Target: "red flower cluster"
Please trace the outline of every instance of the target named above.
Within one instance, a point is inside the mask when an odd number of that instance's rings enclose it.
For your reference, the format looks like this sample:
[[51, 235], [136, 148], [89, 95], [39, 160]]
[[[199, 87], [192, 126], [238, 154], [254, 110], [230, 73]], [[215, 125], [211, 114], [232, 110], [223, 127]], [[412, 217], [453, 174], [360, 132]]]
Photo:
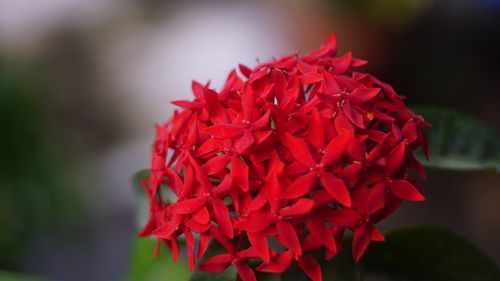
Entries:
[[253, 69], [239, 65], [240, 76], [235, 69], [230, 74], [222, 90], [218, 92], [193, 81], [194, 101], [178, 101], [172, 102], [183, 109], [163, 125], [158, 125], [152, 156], [151, 176], [144, 184], [150, 199], [150, 220], [140, 235], [153, 235], [168, 246], [176, 260], [179, 253], [178, 237], [184, 234], [190, 270], [194, 267], [195, 259], [203, 256], [211, 239], [216, 239], [227, 252], [209, 258], [199, 265], [199, 270], [212, 272], [221, 271], [234, 264], [243, 281], [257, 280], [248, 260], [258, 261], [257, 271], [277, 273], [285, 271], [294, 261], [314, 281], [322, 280], [320, 266], [310, 253], [318, 249], [325, 249], [325, 259], [332, 259], [341, 249], [345, 230], [353, 231], [353, 257], [357, 262], [371, 241], [381, 241], [385, 238], [373, 225], [395, 211], [403, 200], [420, 201], [425, 199], [414, 178], [408, 175], [409, 168], [425, 179], [424, 170], [411, 152], [421, 145], [427, 151], [426, 139], [421, 125], [426, 123], [421, 116], [412, 113], [391, 86], [366, 73], [355, 72], [351, 69], [364, 65], [365, 61], [352, 57], [351, 52], [336, 58], [336, 37], [332, 34], [320, 49], [301, 57], [293, 54], [260, 65]]

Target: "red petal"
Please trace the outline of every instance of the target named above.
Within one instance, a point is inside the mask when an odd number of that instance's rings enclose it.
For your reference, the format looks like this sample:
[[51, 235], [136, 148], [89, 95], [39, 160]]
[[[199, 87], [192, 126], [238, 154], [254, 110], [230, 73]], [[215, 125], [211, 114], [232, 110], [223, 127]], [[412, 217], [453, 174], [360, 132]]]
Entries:
[[325, 153], [322, 159], [321, 163], [326, 166], [328, 166], [338, 161], [343, 155], [346, 150], [347, 145], [351, 137], [349, 134], [345, 133], [339, 136], [338, 136], [331, 141], [330, 142], [325, 149]]
[[219, 272], [224, 270], [231, 264], [232, 260], [232, 256], [229, 254], [220, 254], [222, 255], [217, 255], [210, 258], [201, 263], [198, 267], [200, 271], [209, 272]]
[[177, 106], [188, 109], [198, 109], [203, 107], [204, 103], [197, 101], [177, 100], [179, 101], [172, 101], [171, 103]]
[[310, 152], [308, 144], [302, 139], [295, 137], [290, 134], [287, 133], [285, 136], [284, 143], [285, 147], [287, 147], [293, 154], [297, 161], [298, 161], [309, 167], [314, 167], [316, 163], [313, 158]]
[[349, 191], [347, 187], [342, 179], [338, 178], [327, 172], [323, 172], [321, 175], [321, 182], [327, 191], [329, 192], [331, 196], [344, 206], [349, 207], [351, 206], [351, 201]]
[[212, 224], [201, 224], [196, 221], [193, 219], [187, 219], [184, 224], [185, 227], [197, 233], [201, 233], [206, 231], [210, 229], [211, 225]]
[[348, 102], [345, 102], [342, 108], [345, 115], [350, 121], [358, 127], [363, 129], [365, 126], [363, 122], [363, 118], [362, 114], [360, 114], [356, 108]]
[[234, 144], [236, 151], [240, 154], [242, 154], [247, 151], [246, 150], [250, 148], [255, 141], [254, 137], [251, 131], [246, 129], [242, 137], [238, 138], [235, 142], [235, 146]]
[[409, 182], [406, 180], [394, 180], [389, 184], [389, 188], [391, 192], [392, 193], [398, 197], [405, 200], [412, 201], [421, 201], [425, 200], [425, 198], [418, 189]]
[[299, 76], [299, 78], [302, 84], [306, 85], [315, 83], [319, 82], [323, 80], [323, 76], [320, 74], [316, 72], [307, 72], [309, 73], [305, 73]]
[[407, 140], [408, 144], [410, 144], [414, 142], [414, 141], [418, 139], [417, 126], [415, 122], [413, 121], [409, 121], [411, 122], [406, 123], [402, 129], [402, 133]]
[[338, 134], [342, 134], [346, 133], [350, 135], [354, 135], [354, 128], [352, 124], [346, 117], [344, 114], [337, 114], [334, 119], [335, 128]]
[[348, 167], [344, 169], [342, 173], [345, 180], [348, 185], [352, 185], [356, 183], [358, 177], [363, 167], [364, 166], [360, 163], [354, 163], [351, 163]]
[[212, 185], [205, 171], [190, 154], [189, 156], [189, 160], [195, 171], [195, 177], [198, 182], [199, 182], [204, 191], [208, 191], [207, 190], [212, 188]]
[[342, 210], [332, 211], [328, 212], [325, 216], [325, 219], [334, 224], [344, 227], [351, 227], [356, 225], [362, 218], [362, 217], [358, 212], [353, 209], [340, 209]]
[[204, 131], [206, 133], [212, 135], [217, 138], [232, 138], [243, 135], [243, 127], [238, 125], [228, 124], [218, 124], [213, 126], [205, 128]]
[[210, 221], [210, 217], [208, 211], [206, 207], [203, 207], [198, 210], [198, 211], [194, 213], [192, 219], [196, 221], [197, 223], [202, 224], [208, 224]]
[[352, 57], [352, 53], [351, 52], [347, 52], [346, 54], [340, 57], [334, 62], [333, 67], [333, 73], [338, 74], [342, 74], [346, 72], [347, 71], [351, 64]]
[[294, 199], [302, 196], [306, 194], [313, 188], [316, 178], [316, 174], [314, 173], [309, 173], [303, 176], [302, 176], [295, 180], [293, 184], [286, 190], [284, 192], [281, 196], [281, 198], [286, 199]]
[[351, 67], [359, 67], [367, 64], [368, 62], [368, 61], [357, 58], [354, 58], [353, 56], [351, 63]]
[[214, 175], [222, 172], [226, 170], [226, 167], [229, 161], [228, 156], [226, 155], [221, 155], [208, 160], [204, 166], [205, 171], [207, 175]]
[[192, 91], [194, 95], [197, 99], [204, 99], [204, 86], [198, 82], [193, 80], [192, 83]]
[[380, 92], [380, 88], [355, 88], [348, 96], [349, 100], [354, 104], [362, 104], [372, 99]]
[[337, 41], [336, 34], [331, 32], [327, 39], [322, 45], [320, 49], [322, 51], [328, 52], [326, 53], [333, 56], [336, 52], [337, 50]]
[[266, 213], [261, 213], [247, 218], [236, 223], [235, 226], [236, 227], [240, 229], [244, 230], [248, 232], [261, 232], [265, 230], [271, 226], [274, 222], [274, 218], [272, 214], [268, 212], [264, 212]]
[[363, 146], [364, 142], [362, 140], [361, 142], [356, 139], [352, 138], [349, 142], [346, 149], [347, 154], [354, 160], [361, 162], [365, 161], [366, 155], [366, 151]]
[[265, 190], [261, 190], [254, 199], [248, 208], [248, 212], [252, 212], [260, 209], [265, 206], [268, 202], [268, 201]]
[[354, 231], [352, 252], [355, 262], [358, 262], [363, 254], [367, 248], [372, 237], [371, 225], [366, 223], [361, 225], [357, 228]]
[[314, 206], [314, 201], [310, 199], [301, 198], [296, 202], [292, 205], [288, 207], [282, 208], [280, 212], [280, 215], [284, 217], [295, 216], [299, 216], [308, 214], [313, 210]]
[[386, 158], [386, 163], [387, 161], [385, 174], [389, 176], [397, 172], [403, 163], [405, 159], [405, 151], [406, 145], [404, 141], [398, 145], [398, 146], [392, 150]]
[[239, 262], [236, 264], [238, 273], [242, 281], [257, 281], [257, 280], [252, 268], [247, 264], [243, 262]]
[[380, 157], [386, 154], [391, 147], [391, 137], [392, 137], [390, 133], [387, 133], [379, 144], [376, 145], [369, 153], [367, 159], [368, 161], [372, 162], [376, 161]]
[[285, 252], [280, 253], [275, 256], [271, 259], [269, 263], [264, 263], [262, 264], [256, 268], [258, 271], [274, 273], [281, 273], [287, 270], [293, 260], [293, 253], [289, 251], [285, 251]]
[[172, 240], [168, 240], [170, 241], [170, 245], [172, 254], [173, 261], [176, 262], [178, 258], [179, 254], [179, 245], [177, 239], [178, 238], [173, 238]]
[[243, 112], [244, 121], [249, 121], [253, 120], [253, 112], [255, 107], [254, 102], [255, 102], [253, 89], [252, 88], [248, 83], [245, 87], [241, 97], [241, 104]]
[[422, 148], [424, 152], [424, 154], [427, 160], [429, 160], [429, 148], [428, 139], [426, 134], [424, 130], [420, 127], [418, 127], [418, 131], [417, 132], [422, 145]]
[[294, 227], [289, 223], [285, 221], [281, 220], [278, 220], [276, 224], [278, 235], [280, 236], [279, 240], [290, 250], [297, 255], [300, 256], [302, 255], [302, 252], [299, 239], [296, 232]]
[[194, 268], [195, 262], [194, 250], [195, 244], [195, 240], [191, 231], [185, 231], [184, 234], [185, 239], [186, 243], [186, 250], [188, 259], [189, 269], [191, 272]]
[[180, 215], [174, 215], [170, 221], [161, 225], [151, 233], [158, 238], [166, 239], [170, 239], [172, 238], [172, 234], [176, 231], [184, 216]]
[[193, 167], [190, 165], [186, 165], [184, 168], [184, 187], [182, 190], [181, 195], [185, 197], [190, 196], [192, 192], [194, 187], [195, 175]]
[[268, 178], [268, 181], [266, 187], [266, 196], [269, 202], [272, 209], [276, 211], [277, 211], [279, 202], [279, 196], [281, 193], [281, 188], [276, 173], [272, 171]]
[[310, 251], [318, 249], [322, 247], [323, 247], [323, 245], [316, 237], [311, 234], [309, 234], [303, 239], [301, 244], [303, 251], [309, 252]]
[[309, 140], [310, 140], [312, 144], [316, 149], [320, 149], [324, 147], [325, 135], [325, 127], [318, 112], [317, 108], [314, 108], [311, 114], [311, 120], [310, 125], [308, 131]]
[[315, 216], [313, 216], [306, 220], [306, 225], [309, 230], [313, 236], [332, 251], [336, 251], [336, 244], [332, 234], [329, 229], [325, 226], [323, 220]]
[[150, 214], [150, 218], [149, 218], [147, 223], [145, 227], [140, 231], [139, 236], [140, 237], [146, 237], [152, 234], [152, 233], [156, 228], [156, 220], [152, 218], [152, 214]]
[[257, 102], [258, 101], [265, 101], [269, 99], [269, 96], [273, 89], [275, 85], [276, 84], [267, 84], [258, 94]]
[[294, 175], [303, 174], [309, 172], [310, 170], [309, 168], [300, 162], [296, 161], [293, 162], [285, 168], [285, 173], [288, 175]]
[[252, 129], [256, 130], [260, 130], [264, 128], [268, 128], [269, 127], [269, 123], [271, 112], [271, 110], [267, 110], [266, 113], [252, 124]]
[[232, 179], [231, 174], [226, 174], [223, 179], [219, 184], [213, 191], [213, 193], [215, 196], [219, 196], [226, 195], [230, 190], [232, 186]]
[[195, 151], [194, 155], [198, 157], [203, 157], [211, 154], [216, 152], [219, 148], [216, 139], [208, 139]]
[[234, 245], [233, 244], [232, 240], [227, 237], [222, 230], [218, 227], [214, 226], [210, 228], [210, 232], [217, 241], [218, 242], [222, 245], [227, 252], [231, 253], [235, 253], [236, 250]]
[[334, 56], [337, 50], [337, 42], [336, 37], [334, 33], [331, 33], [329, 37], [326, 42], [322, 45], [320, 49], [307, 53], [305, 57], [304, 58], [305, 61], [309, 62], [313, 62], [316, 60], [325, 56]]
[[232, 222], [229, 213], [229, 211], [225, 203], [220, 199], [216, 197], [212, 199], [213, 209], [215, 217], [216, 220], [220, 227], [228, 237], [232, 239], [234, 234], [233, 231]]
[[198, 250], [197, 257], [200, 258], [204, 255], [208, 248], [211, 237], [210, 231], [209, 233], [208, 231], [200, 234]]
[[329, 205], [330, 205], [332, 198], [330, 194], [325, 190], [323, 189], [321, 189], [314, 193], [314, 194], [311, 199], [312, 199], [317, 207], [325, 207]]
[[422, 179], [427, 180], [427, 176], [423, 167], [420, 162], [416, 159], [415, 158], [412, 154], [408, 154], [408, 162], [409, 166], [415, 170], [416, 172]]
[[217, 124], [224, 123], [228, 121], [227, 113], [222, 106], [219, 101], [219, 94], [213, 90], [212, 90], [208, 88], [204, 88], [204, 92], [206, 101], [208, 106], [207, 111], [208, 111], [208, 115], [213, 124]]
[[368, 212], [369, 214], [373, 214], [379, 210], [384, 206], [385, 200], [385, 192], [386, 188], [385, 183], [378, 183], [371, 188], [368, 199]]
[[255, 146], [257, 146], [261, 144], [265, 141], [273, 134], [273, 130], [266, 130], [264, 131], [254, 132], [255, 144]]
[[179, 196], [181, 194], [182, 186], [182, 181], [177, 173], [175, 172], [171, 169], [167, 168], [166, 170], [165, 168], [165, 174], [168, 178], [167, 183], [168, 181], [168, 186], [171, 187], [172, 191], [177, 195]]
[[306, 274], [313, 281], [322, 281], [322, 275], [320, 266], [317, 261], [313, 258], [309, 256], [303, 256], [302, 258], [298, 260], [298, 264], [299, 266]]
[[242, 64], [239, 64], [239, 69], [242, 74], [247, 78], [249, 78], [251, 73], [252, 73], [252, 70], [248, 67]]
[[237, 253], [237, 255], [240, 260], [245, 259], [255, 259], [259, 258], [259, 254], [255, 248], [251, 247], [248, 248], [243, 250]]
[[189, 200], [180, 201], [170, 206], [169, 205], [169, 209], [172, 213], [181, 214], [191, 214], [195, 212], [205, 205], [207, 201], [207, 197], [197, 197], [199, 198], [187, 199]]
[[255, 233], [247, 232], [247, 236], [250, 243], [255, 249], [261, 259], [266, 263], [268, 263], [270, 259], [269, 247], [267, 239], [267, 236], [259, 233]]
[[385, 241], [385, 238], [382, 233], [379, 232], [378, 229], [376, 229], [373, 225], [372, 230], [372, 238], [371, 236], [372, 241], [376, 241], [380, 242]]
[[249, 180], [248, 176], [249, 170], [248, 166], [240, 159], [236, 156], [231, 157], [231, 174], [233, 183], [241, 189], [242, 191], [247, 192], [249, 189]]

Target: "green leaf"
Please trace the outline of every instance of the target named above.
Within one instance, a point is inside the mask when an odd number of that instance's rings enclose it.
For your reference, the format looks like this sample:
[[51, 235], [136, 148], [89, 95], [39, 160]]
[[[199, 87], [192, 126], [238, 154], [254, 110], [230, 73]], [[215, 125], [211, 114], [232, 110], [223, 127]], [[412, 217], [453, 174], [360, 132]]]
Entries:
[[430, 281], [500, 281], [500, 271], [493, 261], [470, 243], [457, 235], [439, 227], [429, 226], [420, 226], [391, 231], [386, 234], [386, 242], [372, 244], [362, 259], [363, 264], [367, 270], [389, 276], [391, 280]]
[[[414, 107], [413, 110], [424, 117], [427, 121], [431, 123], [434, 127], [426, 129], [429, 139], [430, 161], [422, 160], [422, 164], [433, 167], [448, 169], [465, 170], [483, 170], [490, 169], [500, 172], [500, 142], [497, 133], [492, 129], [473, 118], [460, 113], [449, 110], [436, 107]], [[419, 158], [424, 159], [421, 155]]]
[[33, 276], [31, 275], [8, 271], [0, 270], [0, 280], [3, 281], [49, 281], [49, 279], [41, 278], [43, 277]]
[[188, 266], [184, 258], [180, 257], [176, 264], [173, 261], [170, 252], [164, 247], [160, 250], [160, 254], [155, 258], [153, 255], [156, 242], [154, 239], [146, 238], [137, 238], [134, 242], [133, 252], [130, 267], [130, 273], [127, 281], [159, 281], [166, 280], [185, 281], [189, 280], [189, 273]]

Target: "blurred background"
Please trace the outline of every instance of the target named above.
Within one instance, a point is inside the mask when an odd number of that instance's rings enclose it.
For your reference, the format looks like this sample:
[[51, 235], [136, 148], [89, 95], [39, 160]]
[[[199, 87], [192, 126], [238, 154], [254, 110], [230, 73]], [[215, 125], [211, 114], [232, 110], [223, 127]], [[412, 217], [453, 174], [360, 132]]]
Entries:
[[[127, 273], [132, 241], [137, 232], [134, 215], [137, 206], [131, 180], [134, 172], [148, 166], [150, 145], [154, 135], [154, 122], [164, 122], [172, 113], [171, 100], [189, 98], [192, 78], [204, 83], [210, 80], [217, 89], [221, 86], [231, 68], [242, 62], [253, 67], [259, 61], [296, 51], [304, 52], [318, 47], [331, 31], [337, 32], [341, 53], [351, 49], [355, 55], [371, 62], [366, 69], [389, 83], [412, 104], [439, 105], [467, 113], [487, 123], [498, 131], [500, 124], [500, 0], [356, 0], [194, 1], [128, 0], [0, 0], [0, 269], [18, 270], [64, 281], [94, 280], [99, 281], [120, 280]], [[500, 211], [500, 175], [492, 172], [455, 172], [429, 171], [431, 181], [424, 186], [429, 201], [419, 205], [409, 203], [382, 225], [383, 229], [401, 225], [432, 224], [444, 225], [471, 240], [500, 264]]]

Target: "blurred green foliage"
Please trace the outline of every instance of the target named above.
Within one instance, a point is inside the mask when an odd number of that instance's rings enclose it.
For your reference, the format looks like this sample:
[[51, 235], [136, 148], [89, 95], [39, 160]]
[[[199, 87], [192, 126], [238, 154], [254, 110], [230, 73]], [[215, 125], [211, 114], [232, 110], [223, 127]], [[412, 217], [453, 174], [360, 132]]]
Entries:
[[0, 270], [0, 280], [3, 281], [50, 281], [47, 279], [36, 276], [11, 272]]
[[493, 170], [500, 173], [500, 139], [496, 132], [490, 127], [471, 117], [461, 113], [446, 109], [435, 107], [422, 107], [416, 107], [412, 108], [434, 126], [426, 129], [429, 140], [429, 148], [430, 158], [427, 162], [422, 155], [418, 156], [424, 165], [445, 169], [460, 170]]
[[500, 271], [492, 259], [484, 254], [472, 244], [461, 237], [445, 229], [434, 226], [418, 226], [394, 230], [386, 233], [386, 242], [372, 244], [363, 258], [362, 262], [365, 269], [383, 274], [393, 280], [421, 281], [426, 280], [455, 281], [500, 281]]
[[81, 206], [78, 202], [78, 197], [72, 189], [68, 179], [68, 162], [65, 158], [62, 141], [50, 134], [48, 115], [48, 105], [50, 89], [44, 74], [42, 64], [0, 57], [0, 193], [0, 260], [0, 268], [9, 269], [17, 269], [21, 267], [23, 257], [33, 241], [42, 233], [50, 231], [59, 232], [58, 226], [67, 226], [75, 214], [81, 210]]
[[147, 238], [142, 239], [138, 238], [134, 240], [132, 260], [129, 269], [129, 277], [125, 280], [132, 281], [147, 281], [166, 280], [187, 281], [190, 275], [187, 264], [180, 256], [180, 260], [175, 263], [172, 259], [170, 252], [163, 246], [157, 257], [153, 256], [156, 243], [155, 239]]

